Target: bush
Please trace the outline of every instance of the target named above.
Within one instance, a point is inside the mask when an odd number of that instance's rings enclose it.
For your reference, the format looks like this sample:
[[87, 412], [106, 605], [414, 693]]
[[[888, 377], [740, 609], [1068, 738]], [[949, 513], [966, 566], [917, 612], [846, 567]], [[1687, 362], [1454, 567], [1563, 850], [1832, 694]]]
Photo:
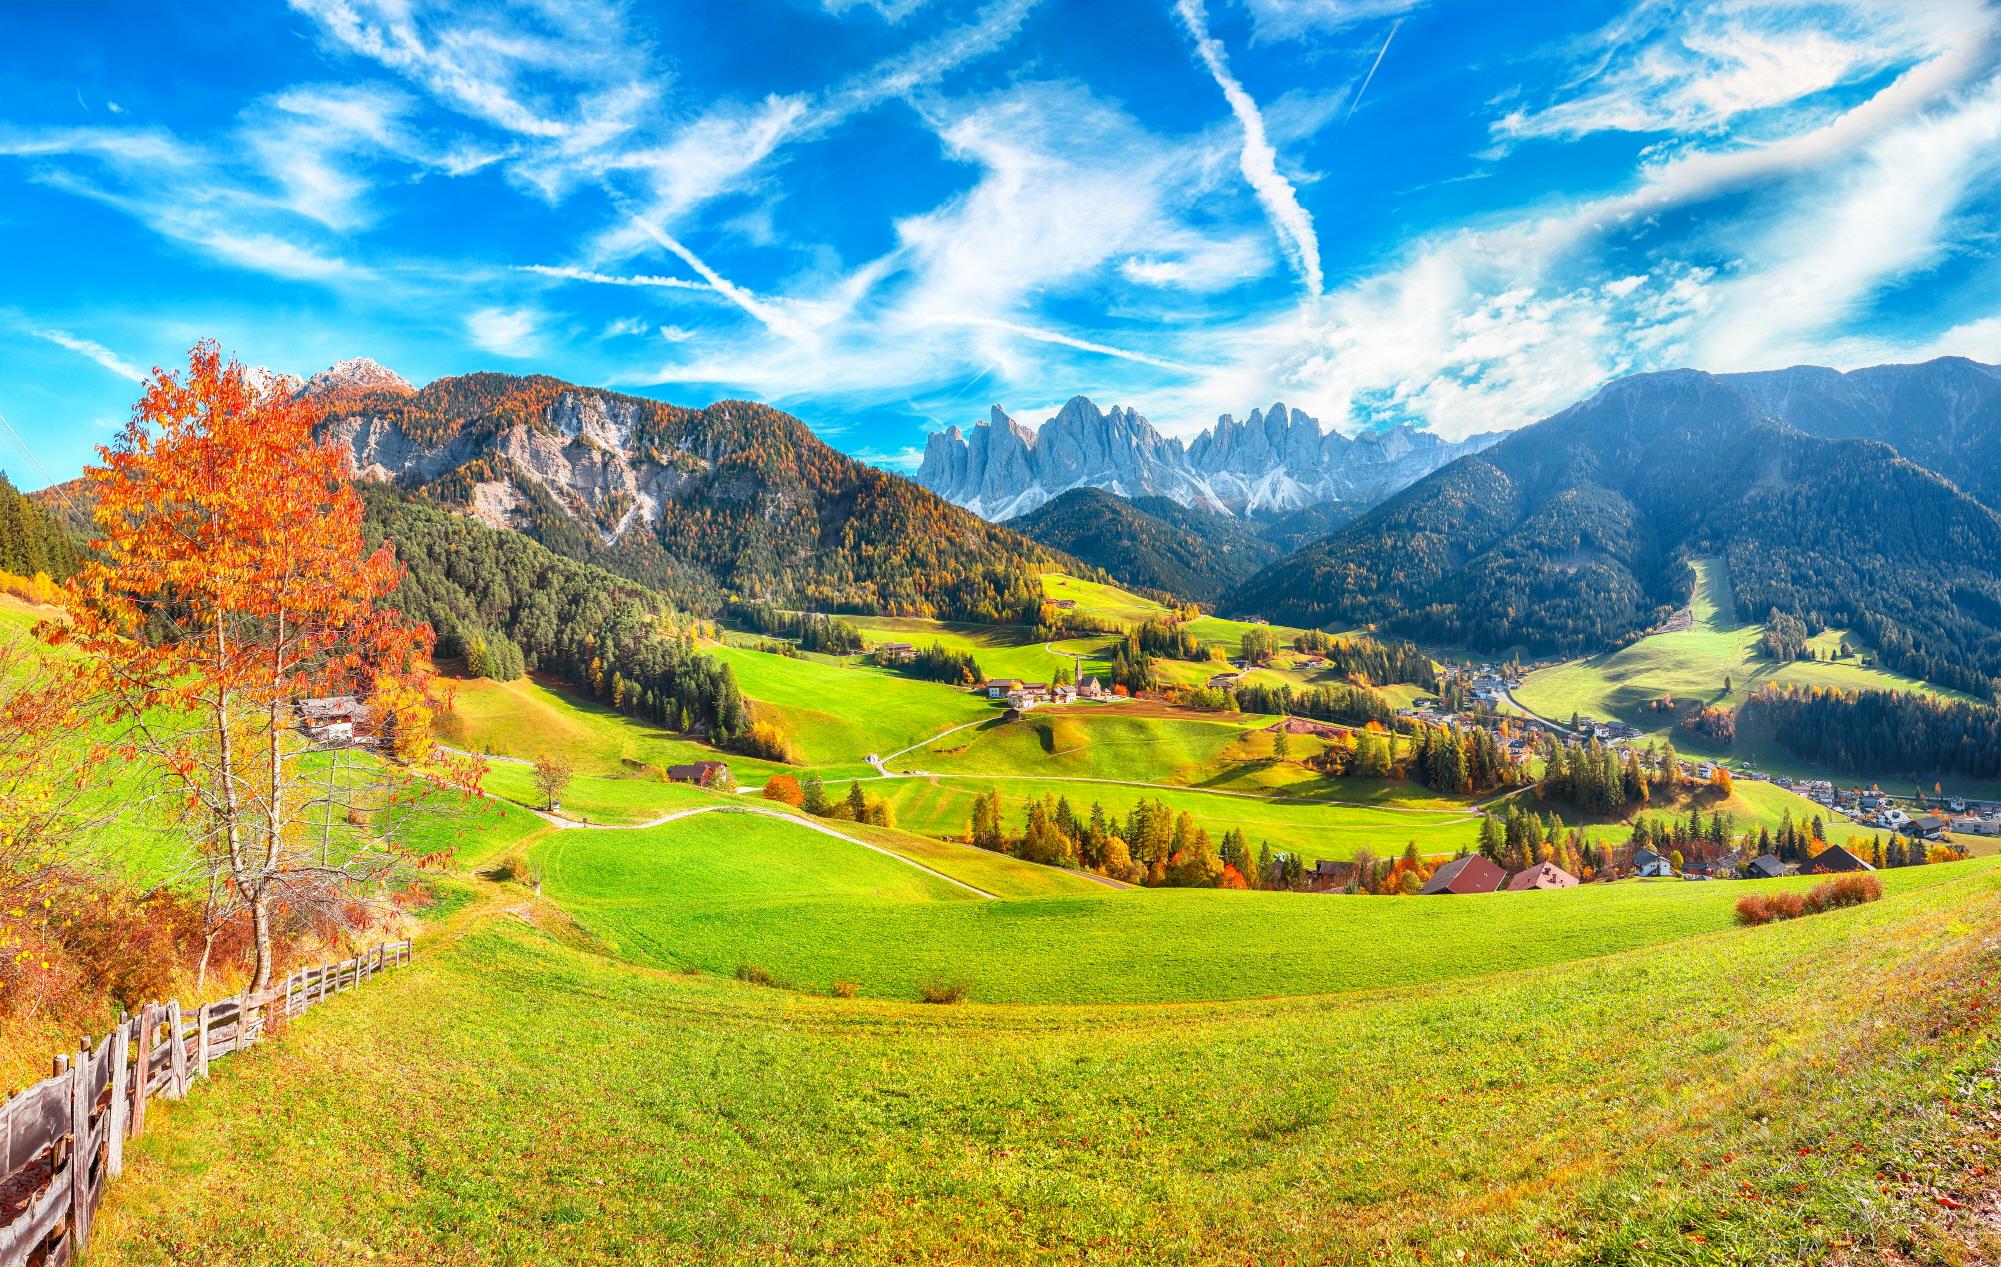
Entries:
[[1879, 880], [1873, 873], [1855, 873], [1841, 876], [1816, 886], [1809, 897], [1824, 911], [1858, 905], [1879, 900], [1882, 896], [1882, 888]]
[[773, 984], [773, 978], [769, 970], [755, 963], [741, 963], [734, 972], [737, 979], [755, 985], [768, 986]]
[[829, 997], [848, 999], [855, 998], [858, 993], [858, 986], [853, 981], [837, 980], [829, 986]]
[[1794, 892], [1747, 895], [1736, 903], [1736, 917], [1739, 923], [1748, 926], [1762, 925], [1777, 920], [1787, 920], [1879, 900], [1883, 895], [1879, 879], [1873, 874], [1856, 872], [1819, 884], [1806, 894]]
[[797, 808], [802, 806], [805, 798], [804, 793], [797, 779], [790, 775], [780, 774], [769, 777], [763, 789], [763, 795], [765, 799], [778, 802]]
[[948, 981], [942, 978], [934, 978], [918, 985], [919, 998], [923, 1002], [933, 1004], [956, 1004], [965, 1000], [969, 993], [969, 986], [961, 981]]

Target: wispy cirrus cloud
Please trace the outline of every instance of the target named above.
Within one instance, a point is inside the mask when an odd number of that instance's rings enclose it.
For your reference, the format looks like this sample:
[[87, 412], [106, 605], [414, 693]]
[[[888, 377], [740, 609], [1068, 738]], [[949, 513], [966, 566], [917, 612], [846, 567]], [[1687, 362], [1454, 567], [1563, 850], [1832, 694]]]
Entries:
[[79, 336], [59, 328], [35, 324], [22, 319], [15, 322], [18, 328], [33, 337], [63, 348], [87, 359], [120, 378], [135, 381], [143, 381], [148, 372], [97, 341]]
[[1300, 274], [1308, 298], [1318, 297], [1324, 286], [1319, 244], [1311, 218], [1301, 205], [1293, 185], [1276, 169], [1277, 154], [1266, 134], [1264, 122], [1255, 102], [1230, 70], [1222, 44], [1209, 33], [1204, 0], [1176, 0], [1176, 12], [1195, 43], [1198, 56], [1225, 97], [1242, 130], [1241, 171], [1267, 213], [1289, 259]]

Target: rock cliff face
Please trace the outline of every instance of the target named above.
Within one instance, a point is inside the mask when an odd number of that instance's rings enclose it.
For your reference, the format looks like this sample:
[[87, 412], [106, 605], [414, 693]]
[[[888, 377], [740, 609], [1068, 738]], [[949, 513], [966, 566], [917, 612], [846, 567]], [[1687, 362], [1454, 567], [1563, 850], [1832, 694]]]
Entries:
[[1330, 501], [1379, 501], [1464, 453], [1477, 451], [1496, 437], [1481, 437], [1455, 444], [1404, 425], [1352, 439], [1323, 429], [1317, 419], [1279, 403], [1240, 422], [1227, 415], [1188, 445], [1163, 435], [1131, 407], [1104, 411], [1081, 395], [1033, 431], [994, 406], [990, 420], [963, 433], [957, 426], [930, 436], [916, 482], [992, 520], [1024, 515], [1072, 488], [1097, 488], [1128, 497], [1159, 496], [1222, 515], [1289, 511]]

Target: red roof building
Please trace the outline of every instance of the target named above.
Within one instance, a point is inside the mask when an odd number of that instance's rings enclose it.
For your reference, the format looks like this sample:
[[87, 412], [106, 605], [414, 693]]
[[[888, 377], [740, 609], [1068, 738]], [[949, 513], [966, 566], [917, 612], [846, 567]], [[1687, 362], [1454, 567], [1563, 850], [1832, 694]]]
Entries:
[[1448, 862], [1439, 868], [1421, 890], [1423, 895], [1491, 893], [1499, 890], [1506, 878], [1506, 873], [1499, 865], [1481, 855], [1475, 854]]
[[1579, 884], [1579, 879], [1551, 862], [1542, 862], [1519, 873], [1507, 885], [1509, 892], [1558, 889], [1574, 887]]

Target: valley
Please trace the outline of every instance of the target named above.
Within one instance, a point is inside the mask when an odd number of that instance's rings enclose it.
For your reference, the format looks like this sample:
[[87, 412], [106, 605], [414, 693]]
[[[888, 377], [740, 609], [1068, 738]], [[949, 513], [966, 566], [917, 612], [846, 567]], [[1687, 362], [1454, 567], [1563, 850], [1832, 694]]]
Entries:
[[[1302, 623], [1149, 585], [999, 528], [894, 555], [757, 528], [699, 496], [644, 521], [671, 566], [455, 500], [446, 484], [398, 479], [349, 492], [352, 532], [397, 554], [381, 610], [430, 629], [424, 749], [349, 694], [313, 701], [363, 725], [328, 739], [301, 702], [272, 759], [310, 779], [345, 761], [351, 783], [400, 778], [412, 815], [321, 811], [326, 869], [385, 859], [349, 885], [365, 923], [286, 922], [277, 953], [305, 957], [380, 929], [415, 936], [414, 965], [314, 1009], [156, 1114], [91, 1231], [89, 1263], [341, 1261], [394, 1235], [390, 1261], [920, 1259], [963, 1261], [1488, 1260], [1533, 1242], [1574, 1261], [1646, 1261], [1654, 1244], [1701, 1245], [1698, 1261], [1826, 1259], [1857, 1243], [1944, 1256], [1978, 1238], [1937, 1199], [1983, 1200], [1964, 1159], [1985, 1154], [1992, 1113], [1991, 941], [2001, 935], [2001, 856], [1977, 804], [1997, 783], [1956, 769], [1922, 780], [1816, 767], [1759, 719], [1779, 688], [1899, 693], [1977, 711], [1975, 696], [1896, 671], [1863, 633], [1817, 620], [1779, 657], [1792, 625], [1747, 613], [1730, 550], [1687, 557], [1688, 588], [1642, 636], [1571, 658], [1405, 641], [1380, 625]], [[229, 928], [233, 913], [199, 902], [206, 855], [162, 790], [178, 775], [133, 761], [93, 802], [131, 801], [116, 827], [92, 828], [113, 905], [171, 901], [189, 927]], [[75, 654], [54, 630], [90, 597], [12, 572], [0, 604], [1, 690]], [[81, 990], [48, 1016], [4, 1012], [11, 1078], [36, 1078], [61, 1030], [100, 1024], [114, 994]], [[167, 933], [159, 987], [191, 1001], [235, 997], [252, 962], [234, 941], [190, 972], [192, 943]], [[346, 401], [482, 399], [595, 415], [561, 384], [494, 382], [400, 392], [376, 377]], [[807, 441], [756, 413], [665, 409], [635, 426], [753, 429], [818, 464]], [[618, 507], [545, 494], [545, 510], [583, 524]], [[938, 524], [957, 514], [890, 487], [878, 500]], [[867, 483], [835, 464], [785, 496]], [[55, 930], [48, 951], [80, 966], [102, 953]], [[744, 550], [682, 549], [723, 522]], [[500, 434], [476, 411], [457, 418], [459, 434]], [[8, 770], [60, 785], [25, 751]], [[545, 444], [532, 418], [506, 444]]]

